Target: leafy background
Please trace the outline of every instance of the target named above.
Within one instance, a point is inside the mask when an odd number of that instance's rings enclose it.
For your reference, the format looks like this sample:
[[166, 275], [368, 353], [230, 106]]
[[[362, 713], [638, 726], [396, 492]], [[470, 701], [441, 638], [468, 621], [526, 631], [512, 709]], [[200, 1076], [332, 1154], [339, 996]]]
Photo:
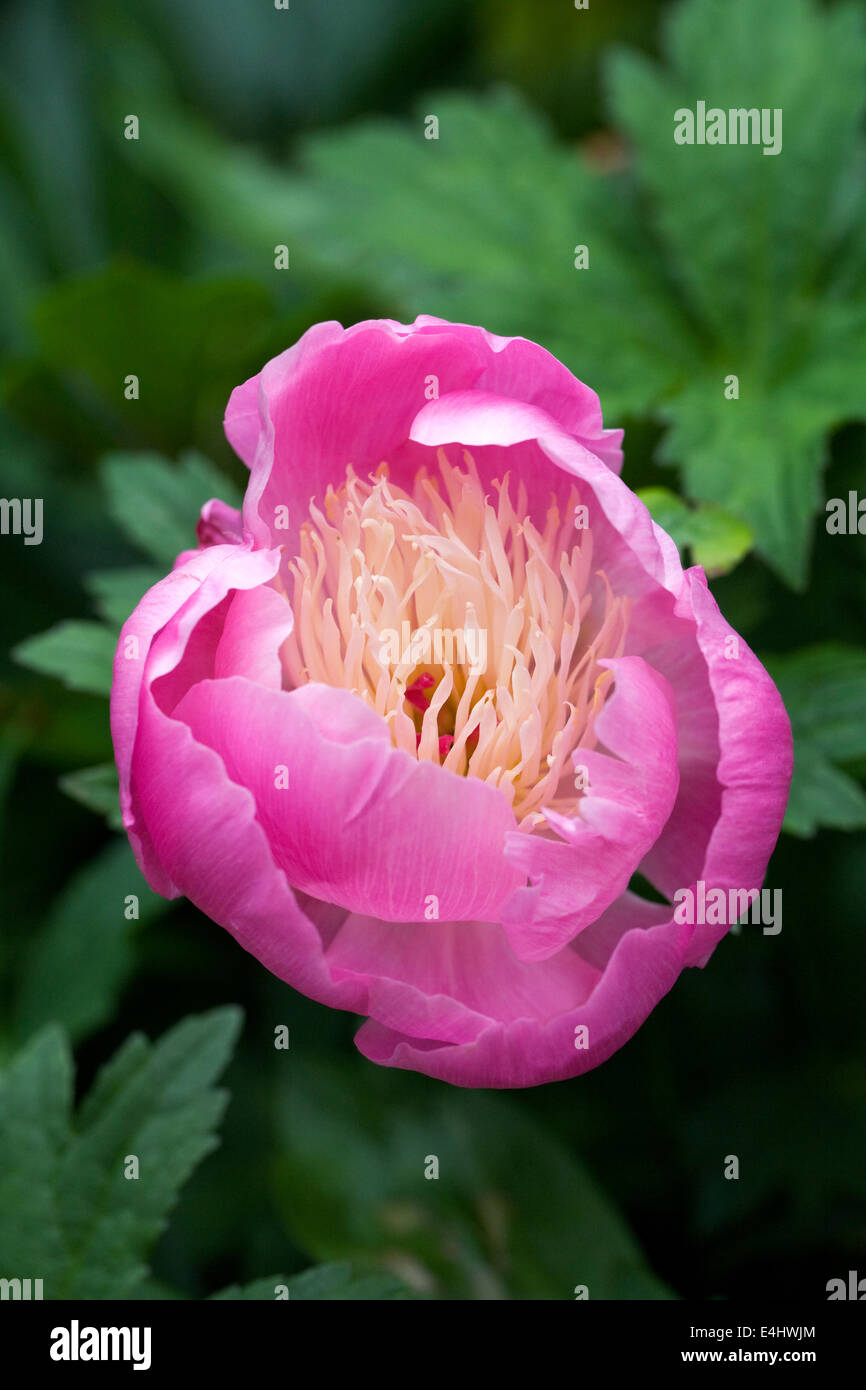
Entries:
[[[0, 965], [0, 1276], [44, 1278], [46, 1297], [273, 1298], [278, 1284], [296, 1298], [571, 1298], [580, 1284], [595, 1298], [817, 1297], [864, 1254], [864, 834], [866, 830], [866, 542], [826, 533], [824, 501], [864, 486], [866, 322], [863, 6], [800, 0], [626, 0], [577, 12], [562, 0], [293, 0], [288, 12], [244, 0], [10, 1], [0, 15], [0, 347], [2, 495], [44, 498], [44, 544], [0, 539], [0, 598], [8, 641], [0, 672], [0, 847], [4, 926]], [[105, 697], [116, 630], [140, 595], [190, 543], [200, 503], [241, 490], [244, 473], [220, 433], [228, 391], [317, 320], [435, 313], [538, 339], [601, 392], [607, 421], [626, 425], [626, 476], [691, 557], [706, 565], [725, 613], [767, 662], [785, 694], [796, 732], [796, 771], [788, 818], [766, 882], [783, 890], [783, 933], [735, 929], [704, 971], [689, 971], [626, 1049], [583, 1079], [515, 1094], [465, 1092], [365, 1063], [351, 1048], [355, 1020], [310, 1003], [269, 976], [185, 902], [169, 904], [147, 890], [118, 828]], [[697, 101], [784, 109], [784, 152], [674, 146], [671, 112]], [[139, 375], [141, 400], [124, 399], [123, 377]], [[740, 1156], [740, 1180], [724, 1181], [725, 1155]], [[290, 246], [291, 269], [274, 270], [276, 244]], [[140, 140], [123, 138], [126, 115], [139, 116]], [[439, 116], [440, 140], [422, 138], [428, 114]], [[123, 916], [127, 894], [140, 895], [140, 919]], [[140, 1180], [124, 1178], [126, 1155], [139, 1156]], [[589, 246], [589, 269], [574, 269], [575, 245]], [[439, 1181], [423, 1178], [429, 1154], [440, 1159]], [[727, 374], [739, 376], [739, 400], [724, 397]], [[277, 1027], [289, 1028], [289, 1050], [273, 1047]]]

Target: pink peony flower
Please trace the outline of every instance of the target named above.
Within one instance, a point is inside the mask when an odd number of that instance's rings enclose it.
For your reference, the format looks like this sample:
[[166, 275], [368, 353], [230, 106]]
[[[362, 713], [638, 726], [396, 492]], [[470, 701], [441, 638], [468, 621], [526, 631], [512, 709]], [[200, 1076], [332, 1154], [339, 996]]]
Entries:
[[[365, 1057], [467, 1086], [518, 1087], [569, 1077], [600, 1064], [632, 1035], [687, 965], [704, 965], [730, 923], [682, 919], [674, 894], [759, 889], [783, 816], [792, 765], [790, 725], [771, 678], [722, 617], [699, 568], [683, 571], [676, 547], [619, 477], [622, 432], [603, 429], [598, 397], [536, 344], [422, 316], [409, 328], [391, 321], [319, 325], [232, 394], [225, 421], [228, 438], [251, 471], [242, 515], [213, 500], [199, 521], [199, 545], [144, 597], [122, 631], [114, 671], [112, 722], [125, 824], [144, 875], [160, 894], [184, 894], [280, 978], [319, 1002], [367, 1016], [356, 1041]], [[628, 890], [637, 870], [669, 901], [659, 906]]]

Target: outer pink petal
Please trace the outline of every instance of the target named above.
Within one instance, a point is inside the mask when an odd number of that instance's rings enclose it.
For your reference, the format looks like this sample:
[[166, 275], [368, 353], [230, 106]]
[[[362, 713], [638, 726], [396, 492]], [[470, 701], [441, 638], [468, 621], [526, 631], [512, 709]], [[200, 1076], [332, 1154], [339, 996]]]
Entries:
[[[419, 1071], [460, 1086], [509, 1088], [530, 1086], [573, 1077], [600, 1065], [632, 1036], [678, 977], [693, 928], [664, 918], [665, 909], [626, 898], [609, 910], [611, 915], [626, 919], [616, 923], [617, 945], [590, 995], [550, 1019], [528, 1018], [492, 1023], [472, 1042], [457, 1044], [421, 1041], [372, 1020], [363, 1025], [355, 1039], [362, 1054], [377, 1063]], [[576, 942], [565, 951], [578, 949]]]
[[[185, 565], [174, 570], [146, 593], [122, 629], [115, 657], [111, 701], [111, 728], [119, 777], [121, 810], [125, 827], [143, 873], [155, 890], [171, 897], [176, 891], [159, 864], [139, 815], [132, 765], [138, 730], [142, 692], [153, 679], [178, 665], [187, 653], [187, 643], [204, 615], [209, 614], [227, 597], [229, 591], [263, 584], [276, 572], [278, 553], [257, 552], [239, 546], [214, 546], [194, 553]], [[191, 653], [197, 667], [215, 657], [217, 641], [216, 633], [210, 648]], [[158, 637], [164, 654], [171, 647], [168, 666], [155, 664], [153, 646]]]
[[[687, 588], [678, 607], [695, 622], [697, 642], [711, 685], [717, 732], [714, 743], [693, 733], [682, 755], [681, 795], [669, 822], [641, 869], [668, 897], [702, 879], [709, 888], [759, 889], [783, 821], [793, 765], [792, 738], [788, 716], [776, 687], [759, 661], [723, 618], [699, 568], [687, 572]], [[698, 925], [687, 964], [704, 964], [718, 940], [727, 933], [728, 925]], [[686, 713], [699, 687], [681, 678], [677, 695]]]
[[503, 794], [476, 779], [463, 778], [393, 747], [385, 721], [349, 691], [311, 683], [290, 692], [269, 690], [237, 678], [193, 685], [176, 710], [198, 740], [219, 752], [231, 778], [250, 789], [274, 853], [292, 885], [317, 898], [390, 921], [421, 921], [435, 908], [440, 920], [494, 920], [502, 902], [523, 878], [503, 858], [505, 835], [517, 826]]
[[[510, 394], [550, 412], [564, 432], [573, 433], [615, 470], [621, 465], [621, 431], [603, 430], [598, 397], [545, 350], [524, 339], [499, 338], [480, 328], [423, 317], [410, 327], [387, 320], [362, 322], [345, 331], [336, 323], [320, 324], [232, 394], [225, 420], [228, 438], [252, 471], [244, 506], [244, 524], [261, 545], [282, 538], [293, 549], [298, 527], [306, 516], [311, 496], [321, 497], [328, 484], [343, 476], [348, 462], [362, 473], [397, 455], [407, 439], [412, 421], [434, 389], [440, 394], [474, 388]], [[272, 531], [277, 506], [289, 507], [290, 528], [276, 539]]]
[[249, 791], [230, 779], [219, 755], [200, 744], [181, 720], [167, 716], [147, 690], [143, 696], [135, 765], [141, 776], [141, 812], [156, 854], [173, 884], [214, 921], [219, 922], [272, 972], [307, 995], [334, 1007], [374, 1016], [414, 1034], [425, 1047], [429, 1039], [469, 1042], [490, 1027], [491, 1019], [550, 1018], [586, 998], [598, 978], [599, 968], [569, 950], [560, 960], [524, 966], [513, 958], [500, 928], [486, 923], [445, 923], [385, 924], [341, 915], [290, 890], [284, 873], [274, 861], [271, 842]]
[[487, 365], [475, 385], [477, 390], [526, 403], [543, 411], [617, 473], [621, 470], [623, 429], [603, 429], [601, 405], [597, 394], [540, 345], [521, 337], [502, 338], [475, 327], [420, 316], [412, 328], [421, 334], [446, 330], [460, 337], [475, 337], [480, 333], [491, 350]]
[[515, 959], [501, 928], [493, 923], [457, 922], [388, 923], [350, 914], [327, 947], [326, 958], [335, 981], [345, 978], [366, 979], [369, 989], [367, 1012], [380, 1023], [414, 1037], [460, 1043], [474, 1040], [494, 1021], [553, 1017], [587, 997], [600, 972], [574, 951], [564, 951], [553, 960], [528, 965]]
[[270, 971], [310, 997], [335, 1007], [366, 1013], [365, 982], [346, 978], [335, 983], [325, 965], [321, 937], [312, 920], [302, 911], [283, 874], [274, 863], [266, 835], [258, 821], [251, 793], [230, 781], [217, 753], [196, 743], [187, 725], [163, 713], [149, 691], [144, 691], [134, 763], [142, 817], [153, 852], [172, 885], [211, 918], [227, 928], [243, 948], [255, 955]]
[[267, 364], [263, 371], [236, 388], [231, 395], [226, 412], [224, 424], [228, 440], [245, 464], [252, 469], [262, 445], [267, 443], [267, 426], [269, 421], [268, 398], [269, 389], [278, 391], [281, 380], [288, 380], [295, 375], [300, 376], [305, 365], [328, 343], [341, 340], [344, 332], [341, 325], [333, 320], [314, 325], [291, 347]]
[[581, 750], [574, 755], [575, 764], [586, 764], [590, 784], [573, 819], [547, 812], [549, 823], [563, 838], [559, 841], [519, 832], [507, 836], [506, 858], [530, 878], [532, 886], [518, 888], [503, 908], [502, 921], [516, 955], [522, 960], [541, 960], [553, 954], [601, 915], [626, 889], [630, 879], [672, 812], [679, 781], [673, 695], [667, 681], [638, 657], [627, 657], [600, 663], [615, 672], [615, 687], [595, 723], [595, 736], [606, 751]]
[[[226, 418], [227, 435], [252, 469], [244, 504], [244, 524], [260, 545], [284, 541], [290, 553], [295, 550], [298, 531], [308, 512], [311, 497], [323, 497], [328, 485], [344, 477], [348, 463], [360, 472], [373, 470], [406, 440], [411, 421], [424, 401], [431, 375], [441, 383], [440, 390], [470, 384], [484, 368], [483, 344], [464, 343], [449, 333], [423, 338], [386, 322], [371, 322], [343, 331], [338, 324], [318, 324], [295, 347], [266, 365], [256, 382], [258, 426], [252, 417], [252, 382], [233, 393]], [[273, 534], [277, 507], [289, 507], [289, 528]]]

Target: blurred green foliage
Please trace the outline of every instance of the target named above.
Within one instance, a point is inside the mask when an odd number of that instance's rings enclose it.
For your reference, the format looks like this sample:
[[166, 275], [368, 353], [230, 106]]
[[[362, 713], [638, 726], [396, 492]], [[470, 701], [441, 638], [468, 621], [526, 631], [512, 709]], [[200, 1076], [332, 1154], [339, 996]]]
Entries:
[[[299, 150], [302, 173], [260, 164], [176, 115], [154, 120], [150, 139], [134, 153], [197, 220], [214, 216], [224, 237], [261, 258], [279, 226], [290, 227], [300, 263], [351, 269], [410, 313], [432, 312], [539, 339], [598, 389], [609, 414], [649, 413], [669, 425], [659, 458], [680, 467], [690, 497], [723, 505], [753, 529], [757, 548], [789, 582], [802, 587], [828, 429], [864, 414], [862, 384], [866, 370], [866, 235], [861, 128], [866, 98], [866, 40], [860, 6], [821, 14], [810, 0], [690, 0], [669, 24], [664, 68], [618, 49], [604, 61], [611, 119], [628, 141], [631, 155], [619, 175], [600, 172], [563, 145], [512, 92], [481, 98], [431, 93], [409, 123], [374, 122], [306, 139]], [[706, 98], [725, 109], [749, 103], [784, 112], [782, 155], [766, 159], [755, 145], [681, 146], [672, 139], [672, 112]], [[438, 139], [423, 141], [424, 112], [438, 117]], [[730, 374], [739, 380], [736, 399], [724, 391]], [[578, 245], [589, 253], [586, 269], [576, 268]]]
[[[578, 12], [562, 1], [297, 0], [284, 12], [240, 0], [11, 1], [0, 16], [0, 448], [3, 495], [44, 498], [44, 543], [1, 538], [0, 591], [8, 648], [0, 657], [0, 871], [5, 911], [0, 960], [0, 1273], [43, 1274], [47, 1296], [267, 1298], [284, 1284], [293, 1298], [569, 1298], [585, 1283], [592, 1298], [815, 1296], [863, 1254], [866, 1202], [863, 1174], [866, 758], [866, 545], [862, 536], [827, 534], [822, 501], [863, 487], [866, 282], [863, 7], [802, 0], [629, 1]], [[245, 475], [221, 434], [228, 392], [319, 319], [430, 312], [536, 338], [600, 392], [607, 424], [626, 424], [626, 476], [691, 561], [705, 565], [723, 609], [778, 680], [795, 726], [796, 768], [786, 828], [766, 881], [784, 891], [784, 931], [774, 939], [746, 926], [723, 942], [706, 971], [689, 971], [625, 1050], [579, 1081], [496, 1098], [373, 1067], [352, 1052], [354, 1021], [292, 994], [189, 906], [150, 894], [121, 838], [105, 700], [117, 631], [137, 599], [193, 541], [200, 504], [215, 494], [236, 505]], [[783, 153], [766, 159], [756, 147], [681, 148], [672, 142], [673, 110], [697, 102], [784, 108]], [[123, 1156], [136, 1152], [154, 1181], [124, 1181]], [[741, 1159], [739, 1182], [721, 1176], [729, 1153]], [[278, 244], [291, 248], [291, 270], [273, 268]], [[229, 1108], [214, 1083], [229, 1061]], [[123, 138], [127, 114], [139, 116], [139, 140]], [[439, 117], [439, 140], [423, 139], [428, 114]], [[290, 1028], [290, 1050], [273, 1048], [279, 1026]], [[441, 1161], [438, 1181], [423, 1177], [431, 1154]]]

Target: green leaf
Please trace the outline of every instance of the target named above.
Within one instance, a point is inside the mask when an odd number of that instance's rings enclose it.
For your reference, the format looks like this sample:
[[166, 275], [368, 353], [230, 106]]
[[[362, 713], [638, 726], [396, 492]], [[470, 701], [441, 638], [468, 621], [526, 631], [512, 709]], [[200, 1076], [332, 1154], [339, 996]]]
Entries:
[[[472, 1298], [573, 1298], [575, 1285], [588, 1284], [591, 1298], [665, 1298], [671, 1295], [650, 1272], [628, 1229], [575, 1157], [512, 1101], [476, 1092], [421, 1088], [414, 1077], [349, 1065], [338, 1068], [307, 1060], [286, 1084], [276, 1117], [283, 1146], [276, 1167], [277, 1196], [293, 1239], [321, 1261], [377, 1257], [422, 1292]], [[424, 1177], [431, 1156], [438, 1158], [438, 1179]]]
[[63, 792], [88, 809], [105, 817], [110, 828], [120, 831], [123, 827], [118, 798], [118, 778], [116, 765], [112, 762], [78, 770], [58, 778], [58, 784]]
[[221, 421], [232, 387], [256, 370], [270, 350], [273, 325], [272, 292], [248, 277], [190, 281], [126, 259], [55, 285], [39, 300], [33, 313], [36, 350], [30, 357], [12, 363], [4, 384], [9, 408], [35, 430], [89, 454], [118, 440], [133, 448], [152, 448], [172, 454], [193, 442], [205, 448], [223, 447]]
[[866, 756], [866, 720], [862, 717], [866, 698], [866, 649], [834, 643], [825, 643], [802, 649], [790, 655], [768, 657], [769, 666], [783, 694], [788, 711], [797, 733], [815, 744], [829, 757], [836, 761], [854, 760]]
[[[43, 1279], [46, 1299], [127, 1299], [147, 1288], [147, 1257], [185, 1180], [216, 1143], [214, 1132], [227, 1098], [212, 1085], [225, 1066], [241, 1023], [238, 1009], [221, 1009], [180, 1023], [154, 1045], [134, 1034], [100, 1073], [74, 1120], [71, 1115], [72, 1065], [64, 1035], [55, 1026], [38, 1035], [0, 1075], [0, 1242], [7, 1270]], [[129, 1156], [138, 1158], [139, 1178], [124, 1177]]]
[[[836, 423], [863, 416], [862, 381], [866, 364], [866, 279], [863, 275], [863, 199], [847, 195], [861, 154], [866, 58], [862, 13], [847, 4], [821, 9], [811, 0], [690, 0], [670, 13], [663, 68], [636, 54], [620, 53], [610, 63], [609, 82], [615, 120], [631, 139], [637, 174], [646, 191], [651, 225], [691, 320], [701, 326], [702, 351], [693, 362], [683, 362], [680, 379], [661, 409], [671, 427], [661, 457], [682, 466], [689, 496], [721, 504], [752, 527], [759, 552], [795, 587], [805, 583], [810, 524], [820, 500], [819, 480], [828, 432]], [[698, 100], [713, 108], [782, 110], [781, 152], [767, 157], [758, 144], [678, 145], [673, 138], [675, 111], [695, 108]], [[739, 378], [739, 398], [727, 400], [723, 389], [730, 374]]]
[[408, 1288], [392, 1275], [378, 1271], [365, 1271], [347, 1262], [321, 1265], [289, 1278], [278, 1275], [242, 1286], [234, 1284], [212, 1296], [213, 1300], [275, 1301], [278, 1286], [286, 1287], [290, 1301], [307, 1300], [405, 1300], [414, 1296]]
[[[140, 154], [154, 174], [204, 227], [215, 228], [258, 258], [288, 238], [295, 264], [307, 275], [318, 266], [342, 276], [353, 274], [382, 290], [406, 317], [429, 313], [539, 340], [600, 392], [609, 423], [622, 411], [642, 406], [670, 388], [682, 361], [694, 358], [692, 334], [668, 296], [658, 265], [639, 228], [628, 190], [614, 188], [555, 141], [545, 124], [515, 93], [499, 89], [483, 99], [439, 92], [423, 98], [411, 123], [373, 119], [336, 132], [310, 136], [300, 144], [301, 173], [272, 167], [245, 149], [231, 149], [179, 115], [160, 113]], [[575, 270], [575, 244], [590, 246], [590, 271]], [[425, 113], [439, 116], [439, 140], [424, 140]]]
[[754, 541], [753, 534], [747, 525], [720, 507], [710, 504], [700, 504], [693, 510], [691, 525], [691, 548], [696, 563], [702, 566], [710, 577], [720, 576], [729, 572], [749, 553]]
[[55, 677], [70, 689], [105, 696], [111, 694], [112, 668], [117, 639], [111, 629], [97, 622], [72, 620], [64, 622], [45, 632], [26, 639], [11, 651], [13, 658], [22, 665], [43, 674]]
[[690, 509], [684, 500], [668, 489], [656, 486], [640, 489], [636, 494], [652, 514], [653, 520], [671, 536], [680, 548], [684, 548], [689, 539]]
[[76, 267], [105, 255], [103, 200], [98, 186], [99, 158], [87, 87], [87, 67], [82, 61], [79, 28], [73, 15], [62, 5], [31, 6], [21, 3], [4, 7], [0, 40], [4, 128], [9, 145], [18, 157], [5, 160], [10, 171], [21, 172], [20, 185], [30, 204], [29, 233], [31, 252], [37, 248], [48, 265], [55, 267]]
[[801, 377], [772, 389], [757, 379], [741, 377], [739, 400], [725, 400], [722, 390], [724, 372], [720, 367], [711, 373], [697, 370], [677, 398], [664, 406], [661, 413], [671, 426], [660, 447], [660, 461], [670, 464], [681, 463], [685, 490], [691, 497], [705, 500], [736, 515], [753, 532], [755, 548], [795, 587], [802, 587], [807, 573], [812, 520], [821, 503], [820, 472], [826, 454], [824, 436], [832, 421], [828, 416], [817, 424], [807, 417], [803, 398], [796, 396], [803, 384]]
[[[72, 877], [27, 952], [17, 990], [14, 1024], [17, 1037], [25, 1038], [51, 1019], [63, 1025], [74, 1042], [103, 1025], [113, 1015], [120, 992], [126, 984], [134, 962], [131, 937], [139, 925], [155, 920], [169, 909], [171, 902], [152, 892], [143, 880], [126, 840], [114, 842]], [[129, 895], [137, 897], [139, 918], [126, 918]]]
[[190, 451], [175, 465], [156, 454], [117, 453], [108, 455], [102, 462], [102, 480], [107, 493], [110, 512], [124, 532], [152, 558], [170, 567], [181, 551], [197, 547], [195, 530], [201, 508], [211, 498], [218, 497], [232, 505], [239, 505], [239, 500], [223, 475], [205, 458]]
[[820, 644], [789, 655], [763, 658], [783, 697], [791, 721], [794, 738], [794, 772], [784, 828], [794, 834], [809, 838], [822, 826], [850, 830], [866, 827], [866, 795], [856, 781], [837, 766], [861, 761], [866, 755], [866, 721], [862, 715], [866, 704], [866, 650], [835, 644]]
[[809, 742], [802, 739], [795, 743], [795, 763], [784, 827], [790, 833], [807, 838], [813, 836], [822, 826], [843, 830], [854, 830], [866, 827], [866, 794], [852, 778], [838, 769]]
[[118, 630], [130, 615], [146, 591], [164, 577], [164, 571], [155, 567], [140, 566], [92, 572], [84, 577], [84, 585], [93, 600], [99, 617]]
[[51, 1025], [0, 1073], [0, 1249], [3, 1253], [4, 1276], [44, 1279], [46, 1296], [51, 1296], [51, 1283], [65, 1263], [65, 1242], [62, 1211], [63, 1195], [58, 1183], [59, 1162], [71, 1139], [70, 1122], [74, 1076], [71, 1056], [62, 1029]]
[[709, 576], [714, 577], [730, 572], [749, 551], [753, 543], [752, 533], [747, 526], [721, 508], [710, 504], [689, 507], [682, 499], [667, 489], [659, 487], [648, 487], [637, 492], [657, 523], [670, 534], [680, 549], [690, 546], [696, 563], [703, 566]]
[[[841, 184], [860, 145], [866, 66], [862, 14], [852, 4], [823, 9], [812, 0], [689, 0], [670, 11], [663, 32], [664, 67], [630, 51], [614, 54], [608, 74], [613, 115], [631, 141], [637, 170], [652, 199], [652, 218], [677, 267], [690, 310], [710, 328], [718, 344], [749, 361], [760, 356], [779, 365], [790, 348], [788, 337], [795, 316], [804, 312], [803, 293], [840, 236], [839, 221], [826, 213], [837, 204]], [[709, 108], [782, 109], [781, 150], [765, 156], [760, 143], [679, 144], [674, 140], [675, 111], [694, 107], [699, 99]], [[814, 85], [832, 64], [839, 81]], [[849, 208], [844, 227], [856, 226]]]

